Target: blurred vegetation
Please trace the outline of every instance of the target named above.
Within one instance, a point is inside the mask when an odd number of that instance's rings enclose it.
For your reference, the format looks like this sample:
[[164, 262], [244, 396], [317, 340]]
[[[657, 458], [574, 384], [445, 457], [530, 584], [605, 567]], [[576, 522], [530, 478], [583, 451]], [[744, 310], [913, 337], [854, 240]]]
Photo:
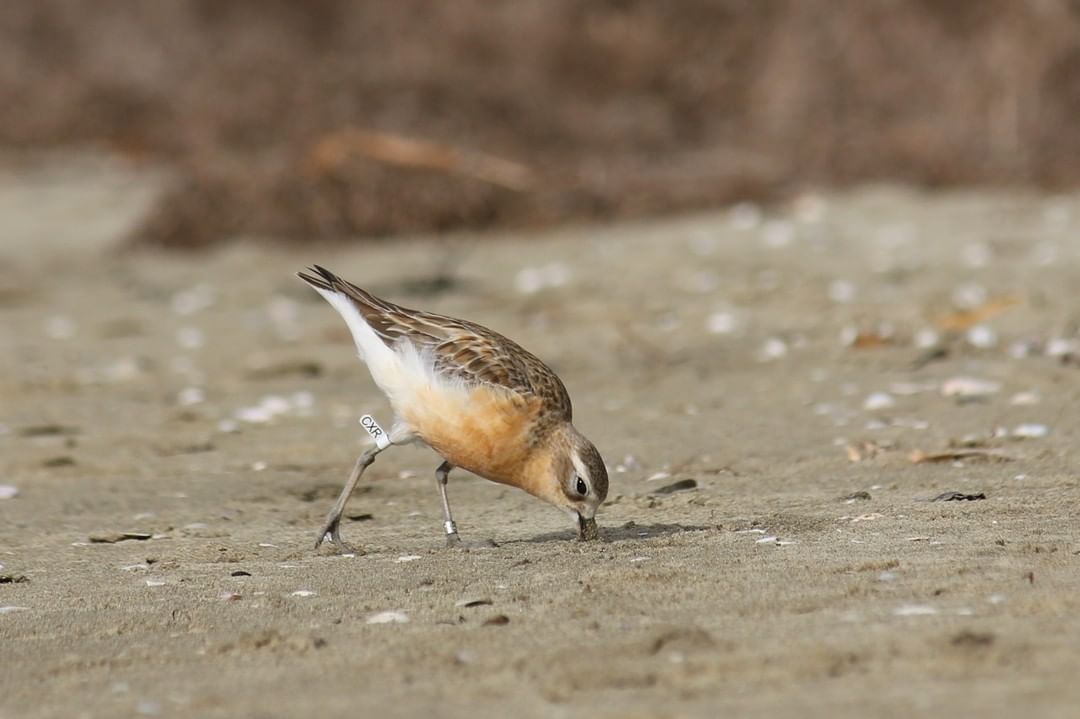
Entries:
[[350, 0], [37, 0], [0, 6], [0, 144], [18, 148], [94, 142], [134, 159], [170, 164], [179, 180], [139, 232], [140, 241], [194, 247], [243, 233], [299, 241], [607, 218], [715, 206], [738, 199], [775, 197], [796, 188], [886, 178], [926, 184], [997, 183], [1074, 186], [1080, 177], [1080, 3], [1075, 0], [687, 0], [676, 2], [553, 0], [354, 1]]

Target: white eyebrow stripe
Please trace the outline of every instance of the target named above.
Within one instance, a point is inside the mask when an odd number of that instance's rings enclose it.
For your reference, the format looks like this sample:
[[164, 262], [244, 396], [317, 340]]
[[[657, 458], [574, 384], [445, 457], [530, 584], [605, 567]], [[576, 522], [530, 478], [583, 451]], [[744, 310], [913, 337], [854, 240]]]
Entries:
[[570, 454], [572, 463], [578, 476], [586, 480], [591, 485], [591, 479], [584, 465], [581, 461], [576, 450], [572, 450]]

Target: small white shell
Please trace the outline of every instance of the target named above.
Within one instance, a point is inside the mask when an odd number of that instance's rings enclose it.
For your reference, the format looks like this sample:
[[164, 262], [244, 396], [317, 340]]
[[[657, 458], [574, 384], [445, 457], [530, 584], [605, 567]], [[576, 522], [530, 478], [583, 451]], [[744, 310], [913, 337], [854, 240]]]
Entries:
[[885, 392], [875, 392], [866, 397], [863, 404], [864, 409], [868, 411], [874, 411], [892, 408], [896, 403], [894, 398], [889, 394]]
[[773, 337], [766, 340], [759, 352], [758, 356], [761, 361], [769, 361], [778, 359], [787, 355], [788, 351], [788, 345], [782, 338]]
[[997, 345], [998, 341], [996, 332], [990, 327], [986, 325], [976, 325], [968, 329], [966, 336], [967, 342], [974, 347], [982, 349], [992, 348]]
[[729, 334], [735, 331], [739, 325], [736, 317], [732, 312], [726, 311], [718, 311], [710, 314], [706, 321], [706, 327], [708, 332], [712, 334]]
[[367, 618], [366, 623], [373, 624], [405, 623], [409, 622], [409, 618], [406, 613], [399, 611], [385, 611], [374, 614]]
[[894, 610], [893, 614], [896, 616], [928, 616], [938, 614], [938, 610], [934, 607], [927, 605], [910, 605], [902, 605]]
[[1042, 424], [1029, 423], [1018, 425], [1011, 433], [1013, 437], [1024, 438], [1041, 438], [1049, 435], [1049, 427]]
[[941, 385], [941, 395], [948, 397], [982, 397], [991, 395], [1000, 391], [1001, 383], [969, 377], [955, 377], [947, 380]]

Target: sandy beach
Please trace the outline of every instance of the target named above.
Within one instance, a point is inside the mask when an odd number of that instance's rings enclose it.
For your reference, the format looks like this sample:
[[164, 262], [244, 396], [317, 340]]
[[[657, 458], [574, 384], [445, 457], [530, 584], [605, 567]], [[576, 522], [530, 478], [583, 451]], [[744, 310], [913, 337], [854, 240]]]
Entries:
[[[145, 178], [92, 167], [60, 178], [4, 180], [19, 199], [0, 202], [0, 486], [0, 717], [598, 717], [1075, 716], [1080, 702], [1080, 486], [1074, 466], [1079, 416], [1080, 198], [1004, 192], [928, 194], [883, 186], [800, 198], [773, 210], [745, 204], [729, 211], [620, 225], [571, 227], [548, 233], [445, 237], [279, 250], [244, 240], [201, 255], [130, 252], [114, 242], [147, 206]], [[494, 549], [445, 549], [431, 450], [399, 448], [379, 456], [350, 504], [343, 534], [358, 550], [355, 557], [313, 547], [316, 530], [366, 440], [357, 418], [368, 412], [389, 423], [389, 408], [358, 361], [339, 316], [292, 274], [314, 261], [399, 304], [476, 320], [518, 340], [558, 370], [573, 395], [576, 424], [595, 441], [610, 467], [611, 493], [599, 516], [603, 540], [581, 544], [563, 514], [521, 493], [455, 472], [449, 490], [462, 536], [495, 540]]]

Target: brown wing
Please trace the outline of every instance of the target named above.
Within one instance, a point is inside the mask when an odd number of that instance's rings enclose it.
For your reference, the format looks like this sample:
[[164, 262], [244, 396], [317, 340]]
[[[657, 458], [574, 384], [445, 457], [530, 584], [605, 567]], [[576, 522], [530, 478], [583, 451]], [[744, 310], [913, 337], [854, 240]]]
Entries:
[[553, 413], [552, 418], [572, 420], [572, 404], [565, 386], [555, 373], [538, 358], [511, 340], [483, 326], [467, 321], [402, 307], [381, 299], [348, 282], [316, 264], [311, 269], [321, 277], [298, 273], [299, 277], [315, 287], [343, 293], [354, 302], [369, 325], [390, 348], [404, 340], [433, 354], [436, 372], [460, 379], [470, 384], [488, 384], [508, 389], [520, 395], [539, 398]]

